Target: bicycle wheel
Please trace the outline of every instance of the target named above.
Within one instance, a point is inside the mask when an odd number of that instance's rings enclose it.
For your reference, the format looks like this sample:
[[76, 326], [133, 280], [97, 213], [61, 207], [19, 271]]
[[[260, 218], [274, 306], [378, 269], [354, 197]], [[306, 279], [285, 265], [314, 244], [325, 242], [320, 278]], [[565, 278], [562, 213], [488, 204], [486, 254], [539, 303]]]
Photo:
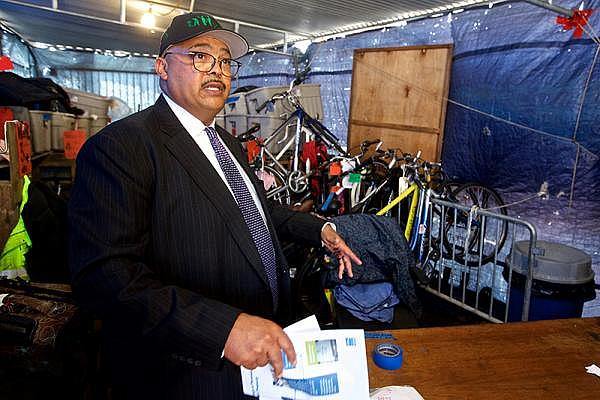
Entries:
[[[508, 229], [507, 221], [495, 218], [485, 217], [460, 210], [450, 209], [446, 211], [443, 231], [444, 251], [444, 258], [452, 259], [468, 266], [476, 266], [485, 264], [492, 261], [501, 250], [506, 240]], [[457, 187], [450, 196], [452, 201], [470, 208], [476, 206], [481, 209], [501, 215], [507, 215], [506, 208], [502, 207], [504, 203], [499, 194], [493, 189], [479, 183], [467, 183]]]
[[297, 318], [303, 318], [310, 315], [315, 315], [321, 324], [325, 324], [332, 321], [330, 309], [322, 283], [323, 253], [315, 248], [307, 249], [302, 246], [297, 246], [293, 257], [286, 255], [287, 259], [297, 260], [299, 264], [296, 268], [296, 274], [292, 282], [292, 297], [294, 301], [295, 311]]
[[379, 188], [386, 179], [389, 172], [385, 164], [378, 162], [374, 162], [367, 166], [366, 170], [361, 175], [361, 180], [352, 191], [353, 197], [351, 201], [352, 212], [359, 213], [375, 213], [385, 206], [389, 201], [391, 195], [390, 190], [394, 191], [389, 184]]
[[291, 205], [291, 198], [289, 189], [286, 184], [284, 176], [272, 167], [268, 166], [267, 165], [257, 171], [257, 175], [264, 184], [267, 198], [283, 205]]

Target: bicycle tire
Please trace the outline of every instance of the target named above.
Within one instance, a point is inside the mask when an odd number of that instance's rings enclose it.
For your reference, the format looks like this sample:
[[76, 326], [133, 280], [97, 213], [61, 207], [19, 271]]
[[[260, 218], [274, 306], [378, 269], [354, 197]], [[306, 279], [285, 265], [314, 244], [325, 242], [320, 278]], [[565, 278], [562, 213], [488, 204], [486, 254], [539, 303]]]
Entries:
[[331, 318], [329, 316], [325, 317], [324, 313], [329, 314], [329, 305], [322, 285], [321, 270], [323, 262], [323, 254], [318, 250], [312, 249], [307, 252], [303, 251], [297, 258], [299, 260], [305, 260], [297, 267], [297, 274], [292, 285], [293, 289], [293, 295], [297, 317], [302, 318], [311, 315], [316, 315], [320, 322]]
[[[507, 221], [486, 218], [483, 235], [481, 230], [482, 226], [482, 218], [476, 215], [471, 220], [471, 229], [469, 234], [468, 227], [469, 212], [448, 210], [446, 215], [443, 232], [444, 252], [444, 258], [450, 259], [467, 266], [473, 267], [489, 263], [499, 254], [503, 247], [508, 234], [508, 225]], [[491, 188], [479, 183], [470, 182], [458, 186], [450, 195], [452, 201], [468, 207], [476, 206], [482, 209], [502, 215], [507, 215], [505, 204], [498, 192]], [[483, 248], [481, 241], [483, 236]]]

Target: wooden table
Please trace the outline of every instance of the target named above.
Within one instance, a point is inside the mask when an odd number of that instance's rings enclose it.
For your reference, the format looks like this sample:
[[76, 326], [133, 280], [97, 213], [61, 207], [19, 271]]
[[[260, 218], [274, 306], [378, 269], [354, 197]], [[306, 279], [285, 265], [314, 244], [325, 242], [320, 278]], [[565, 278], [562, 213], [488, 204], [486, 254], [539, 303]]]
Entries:
[[[397, 385], [412, 385], [426, 400], [445, 399], [483, 399], [487, 400], [502, 399], [516, 400], [527, 399], [581, 399], [600, 400], [600, 377], [586, 373], [585, 367], [594, 363], [600, 367], [600, 318], [583, 318], [519, 323], [474, 325], [454, 327], [395, 330], [388, 331], [398, 340], [387, 339], [367, 340], [370, 388]], [[399, 370], [389, 371], [377, 367], [372, 360], [371, 354], [375, 346], [382, 342], [394, 342], [404, 349], [404, 364]]]

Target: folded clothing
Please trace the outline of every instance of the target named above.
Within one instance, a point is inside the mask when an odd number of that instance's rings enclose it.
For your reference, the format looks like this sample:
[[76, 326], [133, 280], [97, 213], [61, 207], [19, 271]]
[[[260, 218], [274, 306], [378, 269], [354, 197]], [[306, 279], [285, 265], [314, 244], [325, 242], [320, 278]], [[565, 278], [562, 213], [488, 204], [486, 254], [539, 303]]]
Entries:
[[358, 283], [351, 286], [340, 284], [334, 289], [333, 293], [337, 303], [347, 309], [353, 316], [364, 321], [379, 321], [388, 323], [392, 322], [394, 315], [394, 308], [400, 301], [394, 291], [393, 285], [389, 282], [379, 282], [377, 283]]

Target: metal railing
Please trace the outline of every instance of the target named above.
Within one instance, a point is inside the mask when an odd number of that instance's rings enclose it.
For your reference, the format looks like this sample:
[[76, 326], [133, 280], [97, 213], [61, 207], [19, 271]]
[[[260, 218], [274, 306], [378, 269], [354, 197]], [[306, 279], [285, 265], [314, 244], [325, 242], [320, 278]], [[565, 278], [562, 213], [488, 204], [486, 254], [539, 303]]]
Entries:
[[[536, 257], [544, 251], [536, 247], [537, 235], [535, 227], [527, 221], [497, 213], [492, 210], [483, 210], [437, 199], [430, 199], [432, 207], [439, 212], [431, 212], [428, 218], [429, 236], [427, 254], [436, 253], [438, 257], [430, 257], [427, 262], [432, 263], [427, 267], [434, 272], [428, 284], [421, 286], [427, 291], [490, 322], [501, 323], [516, 320], [521, 305], [520, 319], [524, 322], [528, 320], [533, 278], [533, 268], [536, 264]], [[529, 250], [526, 266], [519, 265], [520, 272], [525, 273], [522, 304], [511, 304], [511, 293], [514, 285], [513, 280], [514, 265], [511, 261], [511, 254], [517, 241], [527, 240]], [[481, 243], [473, 248], [468, 245], [468, 241]], [[462, 249], [463, 255], [457, 258], [457, 249]], [[488, 252], [484, 253], [485, 245]], [[520, 288], [515, 288], [519, 294]]]

